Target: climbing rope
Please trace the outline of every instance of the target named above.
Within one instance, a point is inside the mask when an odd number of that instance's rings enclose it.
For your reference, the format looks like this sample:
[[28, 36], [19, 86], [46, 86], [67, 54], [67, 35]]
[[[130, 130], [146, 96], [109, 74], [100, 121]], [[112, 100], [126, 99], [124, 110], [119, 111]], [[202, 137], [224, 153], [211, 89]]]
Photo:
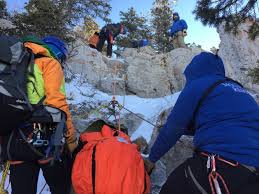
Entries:
[[5, 188], [5, 184], [8, 173], [10, 167], [10, 163], [11, 162], [7, 161], [4, 168], [2, 175], [2, 177], [0, 185], [0, 194], [8, 194], [8, 192], [9, 191], [5, 190], [4, 186]]

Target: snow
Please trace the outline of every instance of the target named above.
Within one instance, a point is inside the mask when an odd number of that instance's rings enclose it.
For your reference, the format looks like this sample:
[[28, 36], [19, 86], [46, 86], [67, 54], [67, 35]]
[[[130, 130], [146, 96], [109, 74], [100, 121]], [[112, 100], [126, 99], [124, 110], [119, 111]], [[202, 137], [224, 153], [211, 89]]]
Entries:
[[[116, 96], [116, 100], [121, 104], [124, 104], [125, 108], [126, 108], [135, 113], [139, 113], [144, 115], [144, 119], [146, 119], [155, 125], [158, 117], [161, 113], [163, 111], [173, 106], [177, 100], [178, 96], [179, 96], [180, 92], [174, 94], [160, 98], [139, 98], [141, 97], [131, 95], [127, 96]], [[71, 104], [78, 105], [82, 103], [89, 104], [93, 104], [97, 106], [101, 104], [107, 103], [112, 100], [112, 96], [102, 92], [96, 89], [91, 85], [81, 80], [78, 74], [71, 82], [66, 84], [66, 90], [68, 101]], [[154, 126], [144, 121], [143, 121], [137, 130], [132, 134], [131, 139], [133, 140], [141, 136], [142, 136], [149, 142], [151, 138]], [[48, 185], [44, 186], [46, 182], [42, 174], [42, 170], [40, 172], [38, 183], [38, 189], [37, 193], [44, 194], [50, 194], [50, 191]], [[9, 182], [8, 177], [7, 178], [5, 188], [8, 188], [8, 193], [11, 193], [11, 185], [8, 186]], [[128, 112], [124, 108], [121, 112], [122, 115]], [[43, 188], [45, 189], [41, 192]], [[2, 175], [0, 172], [0, 176]]]
[[[137, 96], [130, 95], [126, 96], [116, 96], [116, 100], [126, 108], [135, 113], [139, 113], [144, 115], [144, 119], [146, 119], [155, 125], [158, 117], [161, 113], [163, 111], [173, 106], [177, 100], [180, 92], [167, 96], [159, 98], [141, 98]], [[110, 102], [112, 100], [112, 96], [102, 92], [96, 89], [89, 84], [80, 80], [79, 76], [75, 76], [77, 77], [70, 82], [71, 83], [66, 84], [66, 91], [68, 95], [69, 103], [74, 104], [86, 103], [96, 104], [96, 105]], [[133, 140], [141, 136], [142, 136], [149, 142], [151, 138], [152, 133], [154, 126], [144, 121], [143, 121], [141, 125], [132, 136], [131, 139]], [[122, 115], [128, 112], [124, 109], [121, 113]]]

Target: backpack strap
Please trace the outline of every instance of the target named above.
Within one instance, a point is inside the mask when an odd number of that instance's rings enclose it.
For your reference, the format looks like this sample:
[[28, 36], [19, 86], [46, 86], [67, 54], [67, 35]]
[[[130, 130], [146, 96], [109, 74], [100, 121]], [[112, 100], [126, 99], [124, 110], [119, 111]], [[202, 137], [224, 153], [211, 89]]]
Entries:
[[214, 89], [221, 84], [227, 82], [233, 82], [237, 84], [242, 87], [244, 87], [240, 83], [230, 78], [226, 78], [228, 77], [225, 78], [221, 80], [219, 80], [214, 83], [204, 92], [202, 96], [198, 102], [198, 103], [194, 111], [193, 116], [188, 128], [192, 133], [193, 134], [194, 134], [196, 129], [195, 128], [195, 122], [197, 114], [200, 108], [205, 100]]

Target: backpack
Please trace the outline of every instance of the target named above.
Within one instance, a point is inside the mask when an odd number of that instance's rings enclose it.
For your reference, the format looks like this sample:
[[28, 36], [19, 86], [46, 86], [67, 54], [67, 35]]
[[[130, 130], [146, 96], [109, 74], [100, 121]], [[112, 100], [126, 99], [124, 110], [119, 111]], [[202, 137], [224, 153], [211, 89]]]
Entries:
[[27, 88], [26, 89], [27, 79], [27, 73], [32, 73], [33, 71], [34, 56], [30, 50], [24, 47], [22, 41], [16, 38], [8, 36], [0, 36], [0, 94], [0, 106], [1, 124], [0, 135], [5, 135], [9, 133], [23, 122], [30, 117], [33, 109], [29, 102], [26, 94]]
[[74, 189], [77, 194], [92, 194], [107, 193], [114, 194], [112, 193], [129, 194], [148, 194], [150, 191], [150, 182], [149, 177], [144, 168], [144, 162], [135, 144], [132, 144], [128, 136], [122, 132], [113, 130], [109, 125], [103, 125], [101, 131], [97, 132], [85, 132], [81, 134], [80, 141], [84, 144], [81, 150], [76, 156], [73, 167], [72, 174], [72, 182]]
[[[66, 116], [64, 112], [54, 107], [47, 106], [42, 104], [45, 97], [43, 97], [37, 105], [31, 105], [27, 96], [27, 80], [28, 74], [33, 74], [34, 70], [34, 54], [30, 49], [26, 48], [21, 40], [10, 36], [0, 36], [0, 113], [1, 123], [0, 136], [8, 136], [7, 154], [9, 160], [13, 159], [24, 160], [31, 160], [31, 154], [27, 158], [25, 152], [30, 153], [25, 150], [24, 152], [18, 151], [17, 147], [22, 150], [24, 145], [35, 153], [37, 158], [44, 158], [52, 153], [54, 160], [58, 160], [60, 156], [60, 151], [63, 145], [63, 136], [66, 131], [65, 120], [66, 122]], [[49, 149], [41, 153], [30, 144], [26, 145], [27, 137], [22, 129], [27, 122], [30, 126], [34, 123], [51, 124], [55, 125], [55, 129], [52, 130], [53, 134], [47, 148]], [[13, 136], [18, 133], [19, 135], [18, 142], [17, 144], [13, 143]], [[47, 140], [41, 141], [36, 140], [36, 143], [46, 143]], [[16, 155], [8, 153], [13, 150]], [[23, 138], [24, 142], [19, 141]], [[14, 149], [11, 149], [13, 145]]]
[[90, 37], [89, 42], [89, 46], [93, 48], [97, 48], [97, 46], [99, 42], [99, 33], [95, 32], [93, 36]]

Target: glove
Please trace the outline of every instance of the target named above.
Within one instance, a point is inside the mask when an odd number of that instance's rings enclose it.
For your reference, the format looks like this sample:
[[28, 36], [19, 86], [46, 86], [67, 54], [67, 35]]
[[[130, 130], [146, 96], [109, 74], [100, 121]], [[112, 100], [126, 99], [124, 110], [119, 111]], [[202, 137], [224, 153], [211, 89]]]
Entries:
[[145, 168], [148, 174], [151, 175], [152, 172], [155, 167], [155, 164], [152, 162], [147, 158], [145, 158], [144, 161]]

